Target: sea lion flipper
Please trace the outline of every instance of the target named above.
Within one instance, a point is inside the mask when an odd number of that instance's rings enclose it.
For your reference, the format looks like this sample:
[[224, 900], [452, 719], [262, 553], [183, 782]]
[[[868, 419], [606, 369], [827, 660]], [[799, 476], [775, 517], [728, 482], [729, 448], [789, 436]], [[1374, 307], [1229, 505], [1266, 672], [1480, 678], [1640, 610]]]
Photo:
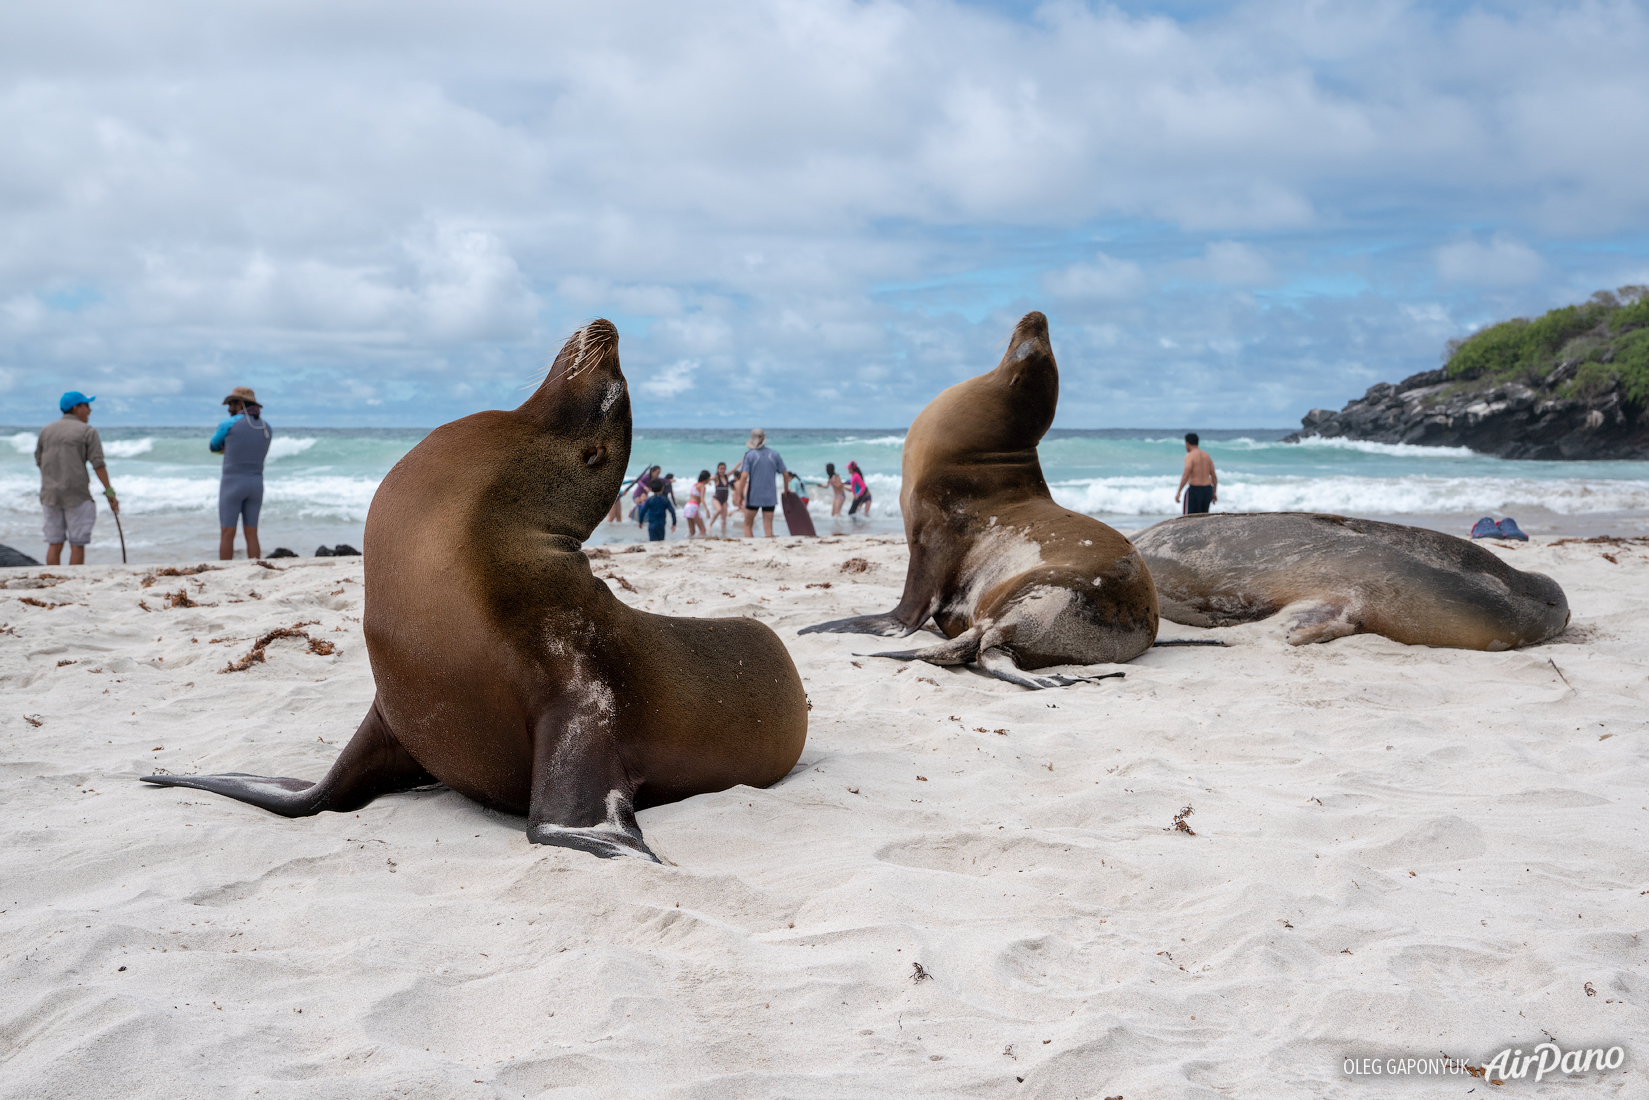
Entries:
[[921, 622], [913, 627], [908, 625], [893, 612], [879, 614], [859, 616], [816, 624], [798, 630], [798, 634], [825, 633], [851, 633], [870, 634], [888, 637], [905, 637], [921, 628]]
[[1293, 614], [1294, 619], [1284, 639], [1292, 646], [1327, 642], [1359, 632], [1361, 625], [1352, 614], [1346, 601], [1322, 600], [1293, 606], [1285, 611]]
[[645, 842], [635, 816], [635, 784], [627, 775], [600, 720], [581, 715], [574, 730], [550, 715], [539, 720], [533, 763], [527, 835], [529, 842], [572, 848], [601, 857], [636, 856], [661, 863]]
[[941, 643], [913, 650], [884, 652], [860, 655], [901, 660], [915, 660], [939, 666], [951, 666], [965, 664], [974, 660], [978, 652], [982, 631], [975, 627], [954, 638]]
[[[571, 848], [605, 858], [621, 856], [637, 856], [657, 863], [661, 862], [645, 843], [635, 816], [633, 796], [620, 789], [608, 791], [605, 803], [606, 815], [596, 825], [574, 826], [538, 819], [538, 804], [536, 798], [529, 819], [527, 837], [530, 842]], [[588, 814], [578, 814], [574, 820], [585, 819]]]
[[352, 811], [367, 805], [379, 795], [439, 782], [407, 753], [390, 731], [375, 702], [325, 777], [318, 782], [282, 777], [267, 777], [238, 773], [202, 776], [157, 775], [140, 777], [142, 781], [164, 787], [184, 787], [217, 793], [287, 817], [306, 817], [325, 811]]
[[1080, 677], [1074, 678], [1056, 674], [1045, 676], [1035, 676], [1020, 669], [1010, 652], [997, 646], [979, 652], [977, 663], [981, 669], [998, 679], [1035, 690], [1066, 686], [1089, 679], [1098, 679], [1106, 677]]

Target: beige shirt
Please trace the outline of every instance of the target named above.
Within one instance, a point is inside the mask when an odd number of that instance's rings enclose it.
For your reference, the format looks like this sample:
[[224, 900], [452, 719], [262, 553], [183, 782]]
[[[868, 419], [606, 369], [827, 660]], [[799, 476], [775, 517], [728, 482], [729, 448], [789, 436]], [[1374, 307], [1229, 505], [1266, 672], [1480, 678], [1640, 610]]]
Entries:
[[101, 469], [106, 465], [101, 441], [97, 430], [68, 412], [61, 419], [44, 427], [39, 433], [34, 455], [37, 466], [41, 471], [41, 487], [40, 498], [42, 505], [65, 508], [81, 504], [92, 499], [86, 465]]

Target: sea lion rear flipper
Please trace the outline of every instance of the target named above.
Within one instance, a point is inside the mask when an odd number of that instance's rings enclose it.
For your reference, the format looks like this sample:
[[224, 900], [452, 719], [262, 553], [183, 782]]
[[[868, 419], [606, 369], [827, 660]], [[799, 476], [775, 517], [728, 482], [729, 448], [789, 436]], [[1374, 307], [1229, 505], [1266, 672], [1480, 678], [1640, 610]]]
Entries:
[[913, 626], [909, 626], [893, 612], [880, 614], [859, 616], [817, 624], [800, 629], [797, 634], [824, 633], [851, 633], [872, 634], [887, 637], [905, 637], [919, 630], [927, 618]]
[[604, 858], [633, 855], [661, 863], [645, 842], [635, 816], [635, 785], [624, 772], [624, 767], [605, 728], [568, 730], [558, 716], [539, 719], [534, 755], [527, 835], [529, 842], [572, 848]]
[[982, 632], [976, 627], [944, 642], [919, 649], [854, 655], [880, 657], [901, 660], [917, 660], [940, 666], [951, 666], [969, 663], [974, 660], [977, 654]]
[[1070, 676], [1058, 673], [1039, 676], [1021, 670], [1010, 652], [1003, 648], [993, 647], [980, 652], [977, 662], [978, 666], [992, 676], [1014, 684], [1035, 690], [1068, 686], [1082, 682], [1093, 682], [1109, 678], [1122, 678], [1126, 674], [1121, 672], [1106, 673], [1090, 676]]
[[253, 776], [243, 773], [203, 776], [158, 775], [139, 777], [142, 781], [164, 787], [185, 787], [218, 793], [290, 818], [310, 816], [325, 811], [353, 811], [366, 805], [380, 795], [439, 782], [407, 753], [390, 731], [375, 702], [325, 777], [319, 783], [294, 778]]

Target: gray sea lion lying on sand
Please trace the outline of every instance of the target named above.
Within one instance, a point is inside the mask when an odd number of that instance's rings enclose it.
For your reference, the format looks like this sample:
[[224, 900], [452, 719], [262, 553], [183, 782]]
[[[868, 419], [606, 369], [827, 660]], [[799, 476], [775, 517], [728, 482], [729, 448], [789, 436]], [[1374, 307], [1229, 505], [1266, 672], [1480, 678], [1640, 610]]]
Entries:
[[1571, 613], [1562, 587], [1544, 574], [1521, 572], [1468, 540], [1421, 528], [1315, 513], [1260, 513], [1182, 517], [1165, 521], [1137, 534], [1133, 541], [1151, 570], [1163, 617], [1186, 626], [1217, 627], [1263, 620], [1286, 610], [1294, 619], [1286, 639], [1292, 644], [1324, 642], [1353, 633], [1375, 633], [1406, 644], [1496, 651], [1544, 642], [1565, 630]]

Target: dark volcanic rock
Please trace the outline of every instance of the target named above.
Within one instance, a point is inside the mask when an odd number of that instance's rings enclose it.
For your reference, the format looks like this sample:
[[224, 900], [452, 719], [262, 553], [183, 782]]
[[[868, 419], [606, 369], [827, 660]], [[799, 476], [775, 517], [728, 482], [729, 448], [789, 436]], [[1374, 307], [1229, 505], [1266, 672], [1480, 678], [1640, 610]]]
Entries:
[[0, 545], [0, 567], [15, 567], [38, 566], [39, 562], [31, 557], [8, 546]]
[[1557, 389], [1574, 376], [1581, 361], [1567, 359], [1534, 384], [1485, 379], [1473, 382], [1449, 381], [1443, 369], [1418, 373], [1397, 384], [1379, 383], [1338, 412], [1316, 408], [1302, 418], [1302, 429], [1284, 440], [1293, 443], [1309, 437], [1338, 438], [1432, 446], [1461, 446], [1507, 459], [1649, 459], [1649, 420], [1627, 400], [1619, 384], [1586, 399], [1558, 396]]

